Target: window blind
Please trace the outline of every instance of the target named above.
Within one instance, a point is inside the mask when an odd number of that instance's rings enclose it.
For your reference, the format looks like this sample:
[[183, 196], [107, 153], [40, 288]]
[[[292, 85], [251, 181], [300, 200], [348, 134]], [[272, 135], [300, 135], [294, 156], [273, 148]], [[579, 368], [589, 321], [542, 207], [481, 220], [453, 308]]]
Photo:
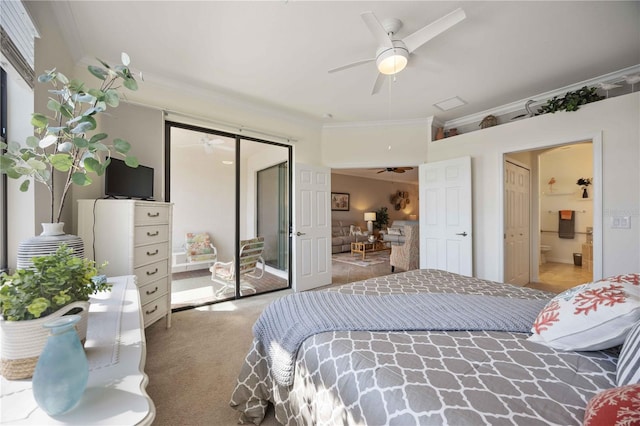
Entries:
[[29, 85], [33, 88], [35, 81], [35, 65], [34, 40], [39, 34], [28, 12], [21, 1], [9, 0], [0, 0], [0, 8], [3, 10], [0, 14], [0, 51], [2, 55], [18, 72]]

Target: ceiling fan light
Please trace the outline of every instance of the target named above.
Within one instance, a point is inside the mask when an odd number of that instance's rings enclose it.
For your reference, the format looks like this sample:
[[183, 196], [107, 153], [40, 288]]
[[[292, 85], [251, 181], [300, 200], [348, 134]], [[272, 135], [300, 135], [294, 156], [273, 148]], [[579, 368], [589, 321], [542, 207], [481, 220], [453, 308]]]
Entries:
[[393, 48], [385, 51], [378, 56], [376, 60], [377, 67], [380, 73], [387, 75], [392, 75], [402, 71], [406, 67], [408, 59], [408, 53], [405, 49], [399, 48]]

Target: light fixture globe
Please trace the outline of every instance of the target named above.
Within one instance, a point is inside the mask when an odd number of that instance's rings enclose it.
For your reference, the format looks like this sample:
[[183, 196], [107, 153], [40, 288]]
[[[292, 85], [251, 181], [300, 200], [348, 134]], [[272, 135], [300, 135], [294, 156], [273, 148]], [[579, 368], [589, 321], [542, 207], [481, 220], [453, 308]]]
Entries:
[[380, 73], [387, 75], [393, 75], [403, 70], [407, 66], [409, 52], [402, 41], [397, 40], [393, 42], [394, 48], [389, 48], [385, 47], [380, 49], [377, 54], [376, 61], [377, 67]]

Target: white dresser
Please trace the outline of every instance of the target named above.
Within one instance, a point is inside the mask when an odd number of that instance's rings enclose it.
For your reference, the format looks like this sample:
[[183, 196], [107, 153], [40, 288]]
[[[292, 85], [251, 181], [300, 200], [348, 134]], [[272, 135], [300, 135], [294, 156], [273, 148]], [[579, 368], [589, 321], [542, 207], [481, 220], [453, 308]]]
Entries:
[[130, 200], [99, 199], [99, 200], [78, 200], [78, 235], [83, 239], [86, 257], [92, 258], [99, 264], [109, 262], [103, 273], [110, 276], [136, 275], [145, 327], [166, 316], [167, 329], [171, 324], [171, 255], [172, 207], [171, 203]]

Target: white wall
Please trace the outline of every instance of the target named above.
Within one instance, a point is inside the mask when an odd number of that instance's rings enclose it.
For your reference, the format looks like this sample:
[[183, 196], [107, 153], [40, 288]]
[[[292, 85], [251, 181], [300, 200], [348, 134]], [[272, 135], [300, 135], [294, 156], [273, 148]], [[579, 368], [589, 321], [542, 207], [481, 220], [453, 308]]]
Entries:
[[[7, 219], [9, 224], [7, 234], [8, 248], [7, 246], [8, 266], [12, 271], [16, 268], [17, 250], [19, 242], [40, 232], [42, 227], [36, 225], [35, 210], [34, 182], [32, 179], [29, 191], [25, 193], [19, 191], [19, 187], [23, 180], [7, 179]], [[33, 110], [33, 92], [16, 71], [12, 69], [11, 65], [3, 66], [7, 74], [7, 100], [9, 107], [7, 111], [7, 134], [9, 142], [17, 142], [24, 146], [26, 138], [34, 133], [29, 121]]]
[[[41, 37], [35, 39], [35, 72], [36, 76], [54, 68], [69, 78], [73, 78], [73, 70], [72, 59], [64, 44], [61, 34], [56, 25], [55, 20], [51, 19], [52, 12], [49, 5], [42, 1], [42, 7], [34, 8], [31, 2], [24, 2], [25, 6], [31, 13]], [[41, 231], [40, 222], [50, 222], [50, 197], [49, 192], [44, 185], [37, 184], [35, 188], [35, 211], [36, 233]], [[46, 107], [50, 95], [48, 91], [53, 87], [49, 84], [36, 83], [34, 90], [35, 97], [34, 102], [34, 108], [30, 112], [34, 111], [48, 115], [52, 113]], [[61, 220], [65, 225], [64, 231], [70, 233], [75, 229], [72, 222], [72, 212], [77, 210], [70, 194], [66, 201]], [[58, 177], [56, 181], [58, 183], [55, 188], [55, 201], [59, 200], [62, 192], [62, 175], [57, 173]]]
[[[218, 250], [218, 260], [229, 261], [233, 258], [235, 231], [235, 164], [223, 164], [222, 161], [235, 161], [235, 150], [229, 151], [215, 148], [211, 153], [205, 151], [200, 141], [201, 133], [183, 129], [173, 128], [171, 136], [173, 145], [182, 147], [172, 149], [171, 162], [171, 200], [174, 204], [173, 241], [174, 251], [178, 251], [185, 241], [185, 233], [190, 232], [208, 232]], [[229, 147], [235, 146], [235, 140], [221, 137]]]
[[322, 135], [322, 160], [324, 164], [333, 168], [415, 166], [426, 161], [427, 148], [431, 137], [431, 119], [420, 119], [418, 120], [394, 121], [371, 123], [359, 123], [336, 125], [324, 125]]
[[[640, 93], [634, 93], [586, 105], [576, 112], [562, 112], [544, 115], [465, 134], [430, 143], [428, 151], [428, 162], [437, 161], [468, 155], [472, 156], [474, 251], [475, 277], [499, 281], [502, 277], [502, 259], [495, 254], [502, 253], [502, 196], [499, 189], [503, 186], [501, 173], [504, 152], [531, 150], [545, 146], [586, 140], [596, 135], [602, 134], [603, 158], [602, 206], [604, 214], [603, 223], [603, 276], [640, 270], [640, 171], [638, 164], [640, 157], [640, 131], [639, 127], [640, 107]], [[631, 216], [631, 229], [610, 229], [611, 215], [624, 213]]]

